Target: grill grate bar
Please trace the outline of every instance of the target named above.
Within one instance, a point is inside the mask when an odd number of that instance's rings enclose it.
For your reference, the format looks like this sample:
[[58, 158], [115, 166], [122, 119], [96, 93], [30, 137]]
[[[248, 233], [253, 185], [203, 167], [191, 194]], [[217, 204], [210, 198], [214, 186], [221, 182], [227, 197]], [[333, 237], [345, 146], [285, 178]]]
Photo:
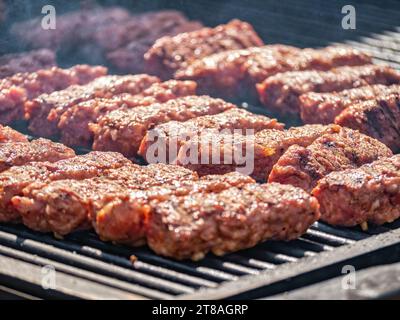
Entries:
[[297, 238], [299, 239], [293, 240], [293, 244], [294, 243], [300, 247], [307, 249], [307, 248], [316, 252], [330, 251], [334, 250], [334, 247], [326, 244], [322, 244], [317, 242], [310, 239], [306, 239], [302, 237]]
[[276, 242], [270, 241], [272, 242], [267, 242], [262, 245], [267, 249], [269, 249], [274, 252], [279, 252], [291, 257], [297, 258], [301, 258], [307, 256], [313, 256], [317, 253], [310, 250], [306, 250], [297, 245], [293, 243], [287, 244], [289, 243], [280, 242]]
[[40, 256], [30, 254], [22, 251], [16, 246], [10, 246], [15, 248], [15, 250], [6, 245], [10, 245], [10, 243], [5, 242], [5, 246], [0, 244], [0, 253], [4, 255], [28, 262], [32, 263], [36, 265], [45, 266], [51, 265], [58, 271], [77, 276], [77, 277], [101, 283], [111, 287], [118, 288], [130, 292], [138, 294], [155, 299], [170, 299], [172, 296], [159, 291], [146, 288], [139, 285], [127, 283], [127, 282], [111, 278], [79, 268], [67, 265], [63, 263], [59, 263], [53, 260], [47, 259]]
[[334, 227], [329, 225], [322, 222], [317, 222], [311, 227], [316, 229], [345, 239], [356, 240], [361, 240], [369, 237], [369, 235], [363, 232], [358, 231], [350, 228], [338, 227]]
[[227, 276], [226, 272], [222, 274], [215, 269], [215, 273], [208, 271], [203, 271], [196, 266], [179, 262], [161, 257], [152, 253], [145, 249], [139, 248], [134, 248], [134, 249], [117, 245], [109, 245], [97, 239], [87, 239], [87, 234], [85, 240], [85, 235], [74, 234], [67, 237], [73, 239], [80, 243], [88, 244], [107, 252], [113, 252], [114, 255], [128, 257], [133, 254], [141, 260], [153, 265], [159, 266], [161, 265], [178, 271], [187, 273], [197, 277], [195, 278], [200, 278], [200, 277], [211, 280], [212, 282], [216, 281], [218, 282], [223, 281], [233, 275]]
[[317, 230], [314, 229], [316, 228], [311, 227], [303, 236], [303, 237], [308, 239], [319, 240], [319, 242], [327, 243], [333, 246], [340, 246], [346, 244], [351, 244], [355, 242], [355, 241], [347, 239], [333, 235]]
[[129, 282], [133, 281], [146, 286], [170, 293], [178, 294], [181, 293], [189, 293], [194, 291], [194, 289], [190, 287], [148, 275], [131, 270], [125, 269], [115, 265], [111, 265], [105, 262], [84, 256], [76, 253], [79, 247], [73, 244], [67, 243], [59, 244], [66, 249], [62, 249], [46, 244], [42, 241], [40, 242], [18, 236], [0, 231], [0, 241], [16, 246], [16, 247], [28, 252], [53, 259], [57, 261], [81, 267], [85, 269], [116, 277], [125, 280]]

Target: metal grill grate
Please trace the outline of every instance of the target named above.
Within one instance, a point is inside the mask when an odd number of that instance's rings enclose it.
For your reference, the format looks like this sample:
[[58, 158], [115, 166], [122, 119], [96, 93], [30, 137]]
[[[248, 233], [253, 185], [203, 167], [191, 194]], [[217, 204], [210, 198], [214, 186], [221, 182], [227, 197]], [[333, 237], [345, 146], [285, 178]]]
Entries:
[[[400, 243], [400, 220], [380, 227], [372, 227], [366, 232], [358, 228], [336, 228], [320, 222], [316, 223], [299, 239], [289, 242], [268, 242], [260, 244], [254, 248], [221, 257], [210, 255], [200, 262], [180, 262], [157, 256], [145, 247], [135, 249], [101, 242], [93, 232], [79, 232], [59, 240], [50, 235], [39, 234], [18, 225], [0, 225], [0, 282], [13, 290], [18, 290], [39, 298], [69, 297], [88, 298], [143, 298], [160, 299], [183, 298], [254, 298], [265, 297], [333, 277], [339, 273], [341, 265], [349, 261], [359, 269], [373, 264], [394, 262], [399, 259]], [[303, 2], [289, 0], [282, 3], [267, 1], [265, 7], [271, 10], [261, 10], [251, 7], [252, 1], [245, 1], [245, 11], [235, 2], [223, 11], [215, 10], [216, 15], [207, 15], [213, 2], [207, 7], [208, 0], [201, 3], [189, 2], [181, 3], [179, 9], [184, 10], [193, 18], [203, 18], [208, 24], [216, 24], [224, 21], [225, 17], [236, 17], [251, 21], [268, 42], [279, 42], [302, 46], [322, 46], [330, 43], [345, 42], [371, 53], [378, 62], [387, 63], [400, 70], [400, 27], [395, 27], [400, 17], [400, 11], [364, 4], [358, 12], [357, 30], [350, 34], [338, 28], [341, 16], [339, 4], [323, 1], [323, 11], [319, 1], [310, 1], [310, 9], [305, 10]], [[52, 265], [57, 269], [57, 289], [44, 291], [41, 284], [41, 266]], [[259, 113], [264, 111], [260, 108], [249, 106], [250, 110]], [[273, 26], [279, 23], [279, 29]]]

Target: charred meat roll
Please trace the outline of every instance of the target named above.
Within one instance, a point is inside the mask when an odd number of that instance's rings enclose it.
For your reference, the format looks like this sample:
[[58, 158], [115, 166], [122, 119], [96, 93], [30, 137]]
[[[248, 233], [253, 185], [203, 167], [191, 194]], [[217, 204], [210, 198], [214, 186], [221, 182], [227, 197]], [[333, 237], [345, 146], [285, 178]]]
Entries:
[[261, 47], [251, 48], [240, 50], [231, 50], [207, 56], [194, 62], [186, 68], [177, 71], [175, 77], [178, 79], [188, 79], [196, 81], [199, 86], [199, 92], [231, 99], [244, 99], [252, 101], [257, 101], [257, 97], [256, 84], [275, 74], [288, 71], [309, 70], [326, 70], [336, 67], [346, 65], [363, 65], [371, 62], [371, 58], [367, 55], [357, 50], [347, 47], [329, 47], [322, 49], [306, 49], [302, 50], [294, 47], [283, 45], [268, 45]]
[[92, 219], [97, 233], [102, 240], [112, 241], [132, 245], [136, 245], [138, 240], [138, 235], [145, 235], [148, 229], [148, 222], [152, 213], [151, 209], [157, 202], [169, 200], [173, 196], [182, 196], [200, 193], [205, 194], [213, 192], [217, 193], [232, 187], [240, 187], [249, 183], [254, 183], [254, 180], [248, 176], [242, 175], [238, 173], [231, 173], [224, 175], [212, 175], [204, 177], [200, 179], [190, 179], [178, 180], [172, 183], [151, 187], [145, 190], [134, 190], [124, 195], [109, 197], [97, 202]]
[[376, 99], [355, 104], [350, 106], [340, 113], [335, 119], [335, 123], [357, 130], [376, 139], [377, 139], [396, 152], [400, 150], [400, 90], [397, 93], [383, 96], [377, 96]]
[[326, 134], [316, 140], [307, 147], [295, 145], [290, 147], [278, 161], [274, 166], [269, 176], [268, 181], [294, 185], [300, 187], [309, 192], [313, 189], [321, 178], [332, 172], [355, 168], [367, 163], [372, 162], [381, 158], [391, 156], [392, 154], [391, 150], [382, 143], [375, 139], [348, 128], [342, 128], [338, 133]]
[[59, 160], [73, 157], [75, 154], [73, 150], [59, 143], [56, 143], [49, 140], [40, 138], [31, 142], [8, 142], [0, 144], [0, 172], [4, 171], [14, 166], [20, 166], [30, 162], [41, 161], [45, 161], [54, 162]]
[[85, 85], [79, 85], [71, 86], [64, 90], [42, 95], [30, 101], [25, 104], [25, 111], [26, 115], [29, 120], [29, 130], [36, 135], [44, 137], [49, 137], [56, 136], [59, 132], [58, 127], [58, 123], [62, 114], [74, 105], [83, 101], [95, 98], [110, 98], [117, 94], [126, 93], [136, 94], [147, 88], [154, 83], [159, 82], [159, 78], [143, 74], [138, 75], [133, 75], [119, 76], [113, 75], [101, 77]]
[[[91, 226], [91, 220], [98, 202], [102, 204], [104, 199], [108, 199], [125, 195], [132, 190], [145, 190], [152, 186], [168, 184], [187, 179], [197, 179], [197, 175], [191, 171], [181, 167], [161, 164], [152, 165], [145, 167], [131, 164], [115, 169], [111, 169], [100, 176], [82, 180], [69, 179], [50, 182], [39, 188], [34, 185], [24, 188], [22, 196], [16, 196], [12, 198], [12, 205], [21, 215], [23, 223], [31, 229], [43, 232], [53, 232], [59, 235], [64, 235], [81, 228], [87, 228]], [[138, 230], [137, 237], [138, 241], [144, 237]]]
[[252, 133], [267, 129], [271, 129], [282, 130], [284, 126], [275, 119], [271, 119], [265, 116], [253, 114], [243, 109], [238, 108], [234, 108], [215, 115], [202, 116], [184, 122], [172, 121], [159, 125], [147, 132], [141, 143], [138, 153], [149, 162], [155, 162], [173, 163], [178, 155], [180, 147], [186, 142], [195, 136], [201, 136], [211, 129], [217, 133], [235, 133]]
[[207, 252], [212, 252], [217, 255], [223, 255], [230, 252], [252, 247], [265, 240], [289, 240], [297, 238], [305, 232], [311, 224], [319, 218], [318, 202], [311, 196], [299, 188], [275, 183], [268, 184], [246, 184], [241, 188], [233, 187], [219, 193], [199, 194], [192, 194], [181, 197], [171, 197], [168, 201], [159, 202], [151, 208], [152, 212], [148, 225], [147, 237], [148, 245], [158, 254], [179, 259], [201, 260]]
[[294, 127], [284, 131], [273, 129], [259, 131], [253, 136], [249, 135], [233, 134], [208, 133], [199, 137], [195, 137], [184, 144], [179, 151], [176, 163], [197, 172], [201, 176], [212, 174], [221, 174], [234, 171], [238, 171], [249, 175], [258, 181], [266, 181], [270, 172], [275, 164], [288, 148], [293, 145], [298, 145], [306, 147], [324, 134], [338, 132], [341, 127], [334, 125], [329, 126], [317, 125], [307, 125], [299, 127]]
[[93, 134], [89, 128], [89, 124], [96, 123], [103, 116], [113, 110], [124, 108], [126, 109], [150, 105], [156, 103], [163, 102], [180, 97], [196, 94], [196, 83], [189, 81], [185, 81], [169, 80], [169, 81], [153, 84], [148, 88], [136, 95], [126, 93], [115, 96], [111, 98], [97, 98], [81, 102], [73, 106], [63, 113], [58, 124], [58, 127], [60, 131], [61, 141], [67, 145], [72, 146], [90, 147], [93, 139]]
[[220, 99], [216, 99], [206, 96], [187, 96], [163, 103], [131, 109], [123, 110], [116, 110], [109, 113], [100, 119], [97, 124], [90, 126], [94, 133], [94, 138], [93, 149], [103, 151], [117, 151], [129, 157], [135, 157], [142, 141], [148, 130], [159, 124], [174, 120], [177, 121], [185, 121], [200, 116], [217, 114], [236, 107], [234, 105]]
[[311, 193], [319, 200], [321, 211], [321, 219], [333, 225], [349, 226], [362, 225], [365, 229], [368, 223], [378, 224], [378, 225], [393, 221], [400, 217], [400, 154], [395, 156], [381, 159], [354, 169], [350, 169], [338, 172], [331, 173], [319, 181]]
[[240, 49], [263, 45], [263, 43], [250, 24], [239, 20], [233, 20], [224, 25], [220, 25], [214, 28], [204, 28], [195, 31], [179, 34], [173, 37], [167, 36], [157, 40], [154, 44], [144, 55], [148, 72], [153, 73], [163, 78], [172, 78], [175, 71], [188, 65], [195, 60], [209, 55], [215, 53], [232, 49]]
[[53, 162], [32, 162], [28, 164], [20, 166], [14, 166], [0, 174], [0, 222], [6, 222], [19, 220], [19, 213], [11, 206], [11, 201], [14, 196], [19, 196], [23, 195], [22, 190], [29, 186], [30, 189], [39, 188], [51, 181], [69, 179], [80, 180], [93, 177], [100, 175], [109, 169], [118, 168], [131, 163], [128, 159], [124, 158], [121, 154], [110, 152], [91, 152], [85, 155], [77, 156]]
[[46, 93], [50, 93], [54, 91], [62, 90], [72, 85], [79, 84], [85, 84], [100, 76], [104, 76], [107, 72], [106, 68], [98, 66], [77, 65], [69, 69], [62, 69], [55, 67], [30, 73], [19, 73], [9, 77], [0, 80], [0, 122], [6, 124], [16, 120], [22, 120], [24, 116], [24, 104], [27, 100], [35, 98], [40, 95]]
[[400, 85], [395, 85], [387, 86], [378, 84], [334, 92], [322, 93], [312, 92], [306, 93], [300, 96], [300, 111], [302, 122], [310, 124], [325, 124], [334, 123], [336, 117], [343, 111], [350, 106], [364, 101], [373, 100], [378, 97], [384, 97], [393, 94], [400, 94]]
[[366, 65], [364, 66], [346, 67], [341, 67], [328, 71], [317, 71], [287, 72], [278, 74], [270, 77], [257, 85], [260, 100], [266, 108], [281, 115], [298, 117], [300, 114], [300, 102], [299, 98], [302, 94], [310, 92], [326, 92], [339, 91], [352, 88], [375, 84], [381, 84], [388, 85], [400, 83], [400, 73], [386, 66], [372, 65]]

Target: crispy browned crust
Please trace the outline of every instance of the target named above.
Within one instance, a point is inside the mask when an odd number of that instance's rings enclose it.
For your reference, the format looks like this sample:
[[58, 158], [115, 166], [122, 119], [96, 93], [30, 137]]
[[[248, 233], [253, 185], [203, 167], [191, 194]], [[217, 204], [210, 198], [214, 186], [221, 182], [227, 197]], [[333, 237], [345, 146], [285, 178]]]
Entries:
[[350, 65], [362, 65], [371, 62], [371, 58], [367, 55], [357, 50], [347, 47], [329, 47], [317, 50], [313, 49], [309, 49], [301, 50], [294, 47], [282, 45], [269, 45], [262, 47], [227, 51], [205, 57], [196, 61], [184, 69], [179, 70], [176, 74], [177, 79], [192, 79], [199, 83], [199, 92], [229, 98], [239, 98], [255, 100], [257, 94], [255, 85], [268, 77], [281, 72], [313, 69], [320, 70], [327, 70], [337, 66]]
[[79, 85], [71, 86], [66, 89], [48, 94], [44, 94], [30, 101], [25, 104], [25, 110], [26, 114], [29, 119], [29, 130], [36, 135], [44, 137], [49, 137], [56, 136], [59, 132], [58, 127], [58, 123], [62, 114], [75, 104], [95, 98], [110, 98], [115, 95], [123, 93], [137, 94], [150, 86], [154, 83], [159, 82], [159, 78], [143, 74], [139, 75], [130, 75], [120, 76], [112, 75], [101, 77], [85, 85]]
[[51, 67], [56, 66], [56, 57], [54, 51], [47, 49], [41, 49], [21, 53], [11, 54], [7, 54], [0, 57], [0, 78], [3, 78], [11, 76], [17, 73], [33, 72], [42, 69], [46, 69]]
[[360, 224], [371, 223], [380, 225], [389, 222], [391, 222], [400, 217], [400, 155], [395, 156], [378, 160], [370, 164], [363, 165], [360, 168], [331, 173], [319, 181], [317, 185], [312, 191], [313, 195], [317, 198], [321, 206], [321, 219], [333, 225], [352, 226]]
[[364, 164], [369, 163], [381, 158], [391, 156], [392, 152], [383, 144], [377, 140], [360, 133], [357, 131], [346, 128], [342, 128], [338, 133], [326, 134], [316, 140], [307, 147], [295, 145], [291, 146], [278, 161], [274, 166], [269, 176], [268, 181], [289, 184], [302, 188], [309, 192], [313, 189], [320, 179], [332, 172], [344, 170], [358, 167]]
[[0, 143], [13, 142], [28, 142], [27, 136], [7, 126], [4, 126], [0, 125]]
[[236, 106], [220, 99], [215, 99], [208, 96], [189, 96], [171, 100], [164, 103], [124, 110], [116, 110], [109, 113], [100, 119], [97, 124], [90, 125], [94, 133], [94, 137], [93, 150], [116, 151], [130, 157], [136, 156], [141, 142], [148, 130], [159, 124], [174, 120], [179, 121], [185, 121], [199, 116], [216, 114], [235, 107]]
[[209, 55], [215, 53], [232, 49], [241, 49], [250, 47], [263, 45], [263, 42], [256, 33], [250, 24], [239, 20], [233, 20], [224, 25], [220, 25], [214, 28], [203, 28], [192, 32], [182, 33], [172, 37], [167, 36], [157, 40], [145, 55], [146, 64], [149, 71], [163, 78], [171, 78], [176, 70], [186, 66], [195, 60]]
[[[250, 132], [253, 133], [266, 129], [271, 129], [282, 130], [284, 125], [276, 120], [261, 115], [257, 115], [240, 108], [234, 108], [218, 114], [203, 116], [183, 122], [171, 121], [157, 126], [146, 134], [141, 143], [138, 154], [151, 163], [151, 158], [158, 158], [158, 162], [171, 163], [175, 161], [181, 146], [193, 137], [203, 135], [209, 129], [215, 130], [216, 133], [222, 130], [226, 133], [232, 132], [241, 132], [245, 133], [246, 129]], [[155, 149], [156, 144], [164, 146], [158, 149], [164, 153], [166, 157], [164, 159]]]
[[[199, 138], [195, 137], [182, 146], [178, 155], [176, 163], [195, 171], [201, 176], [209, 174], [221, 174], [238, 170], [243, 172], [245, 163], [238, 163], [232, 153], [232, 151], [238, 151], [247, 162], [253, 161], [253, 170], [250, 174], [256, 181], [265, 181], [274, 165], [289, 147], [293, 145], [298, 145], [306, 147], [316, 139], [327, 133], [331, 133], [339, 131], [341, 127], [334, 125], [327, 126], [321, 125], [307, 125], [299, 127], [295, 127], [283, 131], [271, 129], [258, 132], [254, 137], [250, 136], [234, 135], [225, 135], [217, 133], [208, 133]], [[214, 150], [219, 155], [220, 163], [213, 163], [212, 158]], [[188, 160], [197, 149], [197, 154], [194, 158], [196, 162]], [[227, 155], [227, 161], [224, 160]], [[205, 158], [206, 161], [200, 161]]]
[[233, 186], [240, 187], [246, 184], [255, 182], [250, 177], [235, 173], [231, 173], [224, 175], [217, 175], [204, 177], [200, 180], [196, 179], [189, 179], [179, 180], [172, 183], [153, 187], [143, 191], [134, 191], [124, 196], [105, 198], [103, 204], [98, 206], [93, 216], [93, 223], [98, 234], [102, 240], [112, 241], [132, 245], [136, 245], [138, 241], [138, 237], [137, 230], [146, 230], [139, 233], [144, 235], [148, 227], [149, 220], [151, 213], [151, 207], [157, 202], [168, 200], [172, 196], [184, 196], [189, 194], [202, 193], [220, 192]]
[[148, 244], [158, 254], [179, 259], [185, 259], [200, 260], [210, 251], [217, 255], [221, 255], [254, 246], [260, 242], [271, 239], [284, 240], [295, 239], [305, 232], [309, 226], [319, 218], [318, 201], [300, 189], [290, 186], [273, 183], [269, 184], [246, 184], [241, 188], [233, 187], [219, 193], [199, 194], [192, 194], [181, 197], [172, 197], [168, 200], [155, 204], [152, 208], [147, 235]]
[[54, 162], [59, 160], [73, 157], [75, 154], [73, 150], [61, 144], [45, 139], [38, 139], [31, 142], [9, 142], [0, 144], [0, 172], [8, 169], [13, 166], [19, 166], [35, 161], [45, 161]]
[[357, 130], [382, 142], [394, 152], [400, 151], [400, 90], [389, 95], [377, 96], [372, 100], [354, 104], [350, 106], [339, 114], [335, 119], [335, 123], [347, 127]]
[[349, 106], [365, 101], [374, 99], [377, 97], [383, 97], [400, 92], [400, 85], [395, 85], [387, 86], [378, 84], [376, 85], [366, 86], [335, 92], [321, 93], [311, 92], [301, 95], [299, 99], [300, 101], [300, 111], [302, 122], [311, 124], [314, 123], [326, 124], [333, 123], [338, 115]]
[[[105, 172], [101, 176], [78, 181], [69, 179], [51, 182], [39, 188], [25, 188], [23, 196], [12, 197], [12, 205], [20, 214], [25, 225], [34, 230], [45, 232], [52, 232], [62, 235], [67, 234], [77, 229], [89, 227], [96, 207], [102, 204], [104, 200], [113, 197], [124, 196], [132, 190], [145, 190], [153, 186], [167, 184], [186, 179], [197, 179], [197, 175], [190, 171], [181, 167], [159, 164], [146, 167], [130, 164], [117, 169], [111, 169]], [[142, 238], [142, 234], [138, 231], [138, 239]]]
[[18, 73], [6, 78], [0, 80], [0, 123], [6, 124], [16, 120], [21, 120], [24, 116], [24, 103], [28, 100], [36, 97], [42, 94], [64, 89], [70, 85], [79, 84], [85, 84], [97, 77], [105, 75], [107, 71], [106, 67], [82, 65], [77, 65], [69, 69], [62, 69], [55, 67], [48, 69], [43, 69], [30, 73]]
[[66, 179], [81, 180], [96, 176], [101, 174], [106, 170], [113, 168], [117, 168], [132, 163], [127, 159], [118, 153], [106, 152], [91, 152], [85, 155], [78, 156], [53, 162], [35, 162], [25, 165], [12, 167], [4, 172], [0, 173], [0, 221], [5, 222], [14, 221], [20, 218], [19, 213], [11, 206], [11, 199], [15, 196], [21, 196], [24, 188], [32, 189], [41, 187], [51, 181]]
[[268, 78], [257, 85], [260, 100], [265, 107], [282, 115], [300, 116], [300, 106], [299, 97], [303, 94], [310, 92], [327, 92], [338, 91], [374, 84], [381, 84], [388, 85], [400, 83], [400, 73], [389, 67], [378, 65], [363, 65], [365, 66], [341, 67], [328, 71], [298, 71], [281, 73]]
[[111, 111], [122, 108], [134, 108], [140, 106], [146, 106], [156, 103], [163, 102], [180, 97], [196, 94], [196, 83], [192, 81], [184, 81], [170, 80], [165, 82], [155, 83], [145, 90], [137, 95], [127, 94], [121, 94], [108, 99], [104, 98], [97, 98], [79, 103], [73, 106], [63, 113], [58, 124], [61, 134], [61, 141], [67, 145], [74, 146], [81, 146], [90, 147], [93, 139], [93, 135], [89, 128], [89, 124], [96, 123], [98, 119]]

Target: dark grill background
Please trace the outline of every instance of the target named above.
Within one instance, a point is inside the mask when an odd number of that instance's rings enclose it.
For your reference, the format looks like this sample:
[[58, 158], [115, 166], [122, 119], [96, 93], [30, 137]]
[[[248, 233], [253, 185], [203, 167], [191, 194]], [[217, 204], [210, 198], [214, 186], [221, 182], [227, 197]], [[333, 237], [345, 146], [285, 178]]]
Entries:
[[[342, 266], [351, 263], [357, 270], [375, 265], [400, 261], [400, 220], [391, 224], [379, 227], [371, 227], [366, 233], [358, 229], [334, 228], [322, 223], [317, 223], [300, 239], [288, 243], [268, 242], [251, 249], [221, 257], [210, 255], [201, 262], [179, 262], [157, 256], [145, 247], [136, 249], [103, 243], [92, 232], [78, 232], [59, 241], [50, 235], [37, 234], [21, 226], [0, 225], [0, 297], [47, 298], [153, 298], [165, 299], [178, 297], [215, 298], [262, 298], [298, 288], [340, 275]], [[378, 62], [386, 62], [399, 69], [400, 34], [397, 26], [400, 20], [400, 5], [395, 1], [298, 1], [294, 0], [276, 1], [134, 1], [106, 1], [98, 1], [106, 5], [117, 4], [124, 5], [136, 11], [141, 11], [174, 8], [184, 11], [190, 18], [200, 20], [209, 25], [215, 25], [236, 17], [251, 22], [267, 43], [285, 43], [303, 47], [310, 46], [314, 47], [323, 46], [333, 42], [346, 42], [372, 53]], [[58, 14], [79, 7], [78, 1], [9, 1], [8, 24], [40, 14], [41, 5], [54, 3]], [[355, 5], [357, 14], [357, 30], [343, 30], [341, 26], [341, 7], [347, 4]], [[44, 290], [41, 286], [41, 267], [49, 264], [55, 266], [57, 273], [57, 290]], [[2, 29], [0, 46], [2, 51], [20, 50], [19, 44], [6, 36], [7, 27]], [[251, 110], [260, 111], [255, 106]]]

